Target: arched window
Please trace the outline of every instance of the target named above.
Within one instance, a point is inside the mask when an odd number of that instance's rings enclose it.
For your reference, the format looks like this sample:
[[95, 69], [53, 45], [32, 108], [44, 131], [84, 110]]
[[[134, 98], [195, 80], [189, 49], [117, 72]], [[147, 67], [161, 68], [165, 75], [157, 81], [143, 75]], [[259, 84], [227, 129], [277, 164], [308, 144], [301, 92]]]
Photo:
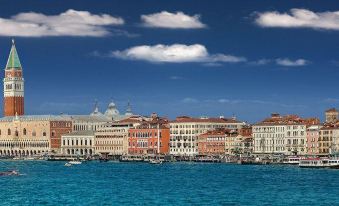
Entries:
[[36, 131], [34, 130], [33, 129], [32, 136], [36, 136]]
[[23, 131], [23, 135], [26, 135], [27, 133], [27, 131], [24, 127]]
[[11, 131], [12, 130], [8, 129], [8, 135], [11, 135]]
[[52, 131], [52, 132], [51, 136], [54, 137], [55, 135], [55, 131]]
[[46, 136], [46, 132], [44, 130], [43, 135], [44, 136]]
[[15, 134], [15, 136], [18, 137], [18, 131], [16, 129]]

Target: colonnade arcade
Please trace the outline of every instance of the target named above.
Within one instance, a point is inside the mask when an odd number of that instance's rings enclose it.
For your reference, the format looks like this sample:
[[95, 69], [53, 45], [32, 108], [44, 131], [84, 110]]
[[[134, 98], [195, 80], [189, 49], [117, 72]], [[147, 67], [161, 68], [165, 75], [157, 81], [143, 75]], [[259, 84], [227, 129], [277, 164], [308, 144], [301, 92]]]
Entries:
[[48, 152], [49, 148], [49, 142], [48, 140], [42, 141], [28, 141], [23, 140], [19, 141], [7, 140], [3, 140], [1, 141], [0, 142], [0, 156], [27, 156], [40, 155], [45, 153]]

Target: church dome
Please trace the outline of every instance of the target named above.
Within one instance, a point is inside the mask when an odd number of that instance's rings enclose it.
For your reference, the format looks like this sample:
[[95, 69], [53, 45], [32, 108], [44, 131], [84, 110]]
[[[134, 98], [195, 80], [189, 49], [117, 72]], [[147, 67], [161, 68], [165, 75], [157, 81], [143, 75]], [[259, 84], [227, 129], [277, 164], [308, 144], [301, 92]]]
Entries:
[[111, 117], [115, 115], [119, 115], [120, 113], [116, 107], [115, 103], [112, 101], [113, 102], [109, 103], [107, 110], [105, 112], [105, 116], [107, 116]]
[[101, 116], [102, 114], [99, 110], [97, 102], [96, 101], [94, 111], [89, 115], [93, 116]]

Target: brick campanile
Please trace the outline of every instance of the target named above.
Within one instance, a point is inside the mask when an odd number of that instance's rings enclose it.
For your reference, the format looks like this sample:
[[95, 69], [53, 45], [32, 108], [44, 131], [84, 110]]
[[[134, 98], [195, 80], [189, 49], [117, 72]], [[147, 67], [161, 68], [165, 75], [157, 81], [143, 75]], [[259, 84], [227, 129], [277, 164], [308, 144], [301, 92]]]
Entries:
[[22, 67], [17, 53], [14, 40], [12, 40], [12, 45], [11, 49], [5, 70], [5, 77], [3, 81], [4, 83], [4, 106], [3, 110], [4, 112], [4, 116], [24, 115], [24, 80], [22, 71]]

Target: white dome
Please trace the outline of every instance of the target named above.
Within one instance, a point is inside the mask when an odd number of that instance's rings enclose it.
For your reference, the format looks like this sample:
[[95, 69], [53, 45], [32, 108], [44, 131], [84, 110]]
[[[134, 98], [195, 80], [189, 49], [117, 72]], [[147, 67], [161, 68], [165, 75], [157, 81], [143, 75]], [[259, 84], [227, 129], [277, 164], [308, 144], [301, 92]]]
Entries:
[[89, 115], [94, 116], [99, 116], [103, 114], [99, 111], [99, 110], [97, 102], [96, 101], [94, 111]]
[[105, 112], [105, 116], [113, 117], [113, 116], [117, 115], [121, 114], [120, 113], [116, 107], [116, 106], [114, 102], [110, 102], [112, 103], [109, 103], [107, 110]]

